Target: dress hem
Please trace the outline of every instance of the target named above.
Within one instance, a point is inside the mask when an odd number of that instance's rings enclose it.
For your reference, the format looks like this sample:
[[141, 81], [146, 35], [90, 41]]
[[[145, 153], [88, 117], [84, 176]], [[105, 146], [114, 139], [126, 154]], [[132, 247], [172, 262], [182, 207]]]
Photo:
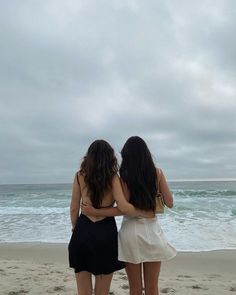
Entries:
[[69, 267], [72, 268], [75, 270], [80, 270], [75, 272], [76, 273], [78, 273], [84, 271], [88, 272], [96, 276], [97, 275], [106, 275], [111, 274], [117, 271], [121, 270], [125, 268], [125, 266], [118, 268], [118, 269], [116, 268], [112, 270], [107, 271], [97, 272], [90, 270], [86, 268], [79, 268], [71, 266]]
[[138, 261], [132, 261], [128, 259], [125, 260], [120, 257], [118, 258], [120, 262], [121, 261], [130, 263], [137, 264], [148, 262], [162, 262], [170, 260], [174, 258], [174, 256], [175, 258], [177, 254], [176, 252], [173, 256], [166, 258], [161, 258], [159, 259], [155, 258], [145, 259], [141, 259]]

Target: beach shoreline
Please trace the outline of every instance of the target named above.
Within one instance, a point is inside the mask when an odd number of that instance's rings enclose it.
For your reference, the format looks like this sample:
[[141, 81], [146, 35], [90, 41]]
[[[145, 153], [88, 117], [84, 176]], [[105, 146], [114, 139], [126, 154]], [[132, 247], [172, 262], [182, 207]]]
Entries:
[[[44, 294], [61, 294], [76, 295], [76, 287], [73, 270], [69, 268], [68, 261], [67, 244], [57, 243], [28, 243], [0, 243], [0, 289], [2, 295], [29, 294], [35, 295]], [[236, 273], [235, 269], [236, 261], [236, 250], [212, 250], [214, 251], [194, 252], [178, 252], [177, 257], [167, 262], [163, 262], [160, 278], [160, 294], [171, 294], [175, 293], [188, 295], [193, 294], [215, 295], [220, 294], [233, 294], [236, 289]], [[116, 295], [128, 294], [128, 284], [126, 275], [124, 270], [115, 273], [112, 282], [110, 293]]]

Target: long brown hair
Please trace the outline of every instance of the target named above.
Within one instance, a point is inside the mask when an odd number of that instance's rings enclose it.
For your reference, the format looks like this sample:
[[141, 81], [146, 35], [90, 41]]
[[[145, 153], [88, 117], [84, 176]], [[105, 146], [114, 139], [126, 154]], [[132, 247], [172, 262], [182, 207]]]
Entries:
[[128, 139], [123, 147], [121, 151], [122, 161], [120, 168], [120, 176], [127, 185], [130, 192], [130, 198], [129, 202], [137, 208], [144, 210], [151, 210], [155, 211], [155, 197], [157, 194], [157, 177], [155, 165], [150, 152], [147, 145], [143, 139], [137, 136], [133, 136]]
[[80, 173], [84, 176], [84, 180], [87, 187], [88, 193], [91, 200], [92, 204], [96, 209], [101, 207], [102, 200], [104, 193], [112, 187], [112, 181], [113, 177], [118, 171], [118, 165], [116, 157], [113, 149], [107, 141], [103, 140], [95, 140], [90, 146], [81, 164]]

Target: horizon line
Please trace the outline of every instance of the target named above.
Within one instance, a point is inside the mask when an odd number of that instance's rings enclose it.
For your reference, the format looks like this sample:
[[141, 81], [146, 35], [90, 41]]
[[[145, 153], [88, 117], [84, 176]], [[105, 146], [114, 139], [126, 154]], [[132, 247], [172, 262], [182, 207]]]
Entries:
[[[209, 182], [209, 181], [213, 182], [217, 182], [217, 181], [221, 182], [225, 182], [236, 181], [236, 178], [217, 179], [202, 179], [198, 178], [200, 179], [171, 179], [166, 181], [169, 182]], [[0, 183], [0, 185], [45, 185], [68, 184], [72, 184], [72, 182], [54, 182], [56, 183], [49, 182], [45, 183], [41, 182], [42, 183]]]

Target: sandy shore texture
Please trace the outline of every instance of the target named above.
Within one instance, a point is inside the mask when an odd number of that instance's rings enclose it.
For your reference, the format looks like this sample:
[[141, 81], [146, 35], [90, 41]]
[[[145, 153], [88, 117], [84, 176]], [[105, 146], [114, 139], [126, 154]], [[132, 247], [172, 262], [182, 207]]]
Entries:
[[[16, 295], [30, 294], [34, 295], [57, 294], [76, 295], [76, 285], [73, 270], [68, 267], [67, 244], [27, 243], [11, 243], [9, 244], [0, 244], [0, 295]], [[227, 250], [223, 251], [216, 251], [193, 253], [178, 253], [177, 257], [170, 261], [163, 263], [160, 278], [160, 294], [171, 294], [192, 295], [197, 294], [206, 295], [211, 295], [236, 294], [236, 250]], [[110, 291], [110, 294], [118, 295], [129, 294], [128, 282], [125, 271], [119, 271], [114, 274]]]

